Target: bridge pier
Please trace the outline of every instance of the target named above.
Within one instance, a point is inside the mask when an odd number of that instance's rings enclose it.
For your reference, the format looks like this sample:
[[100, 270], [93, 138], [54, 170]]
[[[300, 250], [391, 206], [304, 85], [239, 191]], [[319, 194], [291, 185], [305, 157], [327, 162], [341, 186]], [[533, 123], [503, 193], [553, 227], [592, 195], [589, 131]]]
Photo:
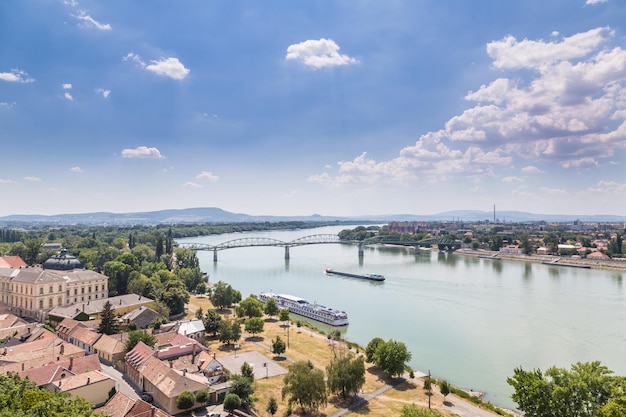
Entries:
[[419, 254], [421, 253], [421, 249], [420, 249], [419, 245], [415, 245], [414, 248], [414, 254]]
[[214, 249], [213, 252], [214, 252], [213, 261], [216, 262], [218, 261], [217, 254], [217, 249]]
[[289, 249], [289, 245], [286, 245], [285, 248], [285, 258], [286, 260], [290, 259]]
[[364, 255], [364, 245], [361, 241], [358, 246], [358, 255], [359, 257], [363, 257]]

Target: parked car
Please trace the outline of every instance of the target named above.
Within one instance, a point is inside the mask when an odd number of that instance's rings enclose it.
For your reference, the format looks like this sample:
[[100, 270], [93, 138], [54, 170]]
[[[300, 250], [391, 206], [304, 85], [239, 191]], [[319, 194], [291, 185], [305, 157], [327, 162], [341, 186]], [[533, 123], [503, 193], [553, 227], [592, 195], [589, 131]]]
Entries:
[[207, 417], [220, 417], [220, 413], [216, 412], [209, 412], [207, 415]]
[[141, 394], [140, 398], [144, 401], [150, 403], [154, 402], [153, 401], [153, 397], [152, 394], [145, 392]]

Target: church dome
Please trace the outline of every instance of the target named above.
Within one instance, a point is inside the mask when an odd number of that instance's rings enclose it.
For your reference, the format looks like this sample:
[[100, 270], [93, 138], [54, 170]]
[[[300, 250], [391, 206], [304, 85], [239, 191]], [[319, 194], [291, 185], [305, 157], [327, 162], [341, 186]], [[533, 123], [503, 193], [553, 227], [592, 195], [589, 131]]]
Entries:
[[62, 249], [59, 255], [50, 258], [43, 263], [43, 269], [64, 270], [83, 269], [84, 267], [82, 263], [75, 257], [67, 254], [67, 249]]

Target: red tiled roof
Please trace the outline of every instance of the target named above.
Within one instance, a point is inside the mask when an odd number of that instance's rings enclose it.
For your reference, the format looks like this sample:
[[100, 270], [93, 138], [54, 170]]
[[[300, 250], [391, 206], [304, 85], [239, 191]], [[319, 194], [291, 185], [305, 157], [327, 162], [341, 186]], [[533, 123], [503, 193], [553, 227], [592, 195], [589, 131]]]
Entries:
[[21, 268], [26, 267], [28, 266], [20, 256], [2, 256], [4, 257], [0, 257], [0, 267], [15, 268]]

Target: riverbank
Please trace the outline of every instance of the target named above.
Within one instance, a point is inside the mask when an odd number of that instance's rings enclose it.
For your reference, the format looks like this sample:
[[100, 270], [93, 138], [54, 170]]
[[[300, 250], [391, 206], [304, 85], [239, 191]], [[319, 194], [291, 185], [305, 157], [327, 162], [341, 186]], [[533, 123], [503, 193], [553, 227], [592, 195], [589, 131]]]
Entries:
[[526, 262], [550, 264], [560, 266], [573, 265], [595, 269], [611, 270], [622, 271], [626, 272], [626, 258], [621, 258], [605, 260], [594, 260], [582, 258], [574, 258], [567, 256], [541, 255], [520, 255], [506, 254], [496, 251], [481, 250], [463, 249], [459, 249], [454, 253], [463, 255], [472, 256], [497, 260], [498, 259], [510, 260]]

